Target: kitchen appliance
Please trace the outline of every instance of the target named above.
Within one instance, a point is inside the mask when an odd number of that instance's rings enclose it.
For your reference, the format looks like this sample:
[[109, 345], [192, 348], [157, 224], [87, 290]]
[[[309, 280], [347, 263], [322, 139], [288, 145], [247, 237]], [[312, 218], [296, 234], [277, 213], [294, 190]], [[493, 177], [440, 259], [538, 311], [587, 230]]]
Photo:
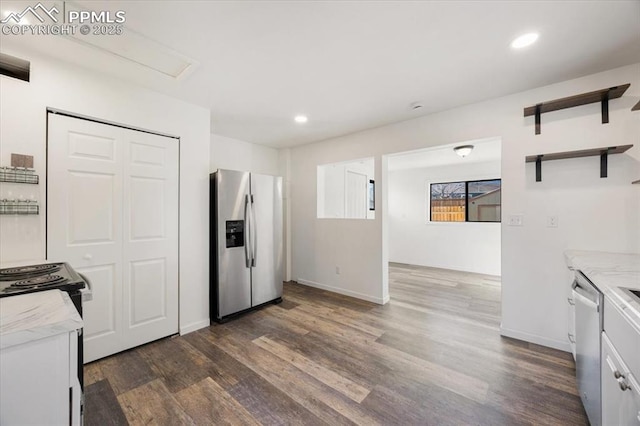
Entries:
[[283, 276], [283, 224], [282, 201], [282, 178], [254, 173], [226, 170], [219, 170], [210, 176], [210, 319], [220, 322], [231, 316], [271, 302], [282, 302]]
[[575, 304], [575, 334], [576, 356], [576, 373], [578, 389], [591, 426], [601, 426], [601, 333], [603, 329], [603, 295], [588, 279], [582, 272], [576, 271], [572, 289], [572, 297]]
[[[0, 297], [6, 297], [35, 292], [56, 289], [67, 292], [79, 314], [82, 318], [82, 301], [90, 298], [90, 283], [67, 263], [46, 263], [6, 268], [0, 269]], [[84, 389], [83, 382], [83, 340], [82, 329], [78, 335], [78, 346], [77, 362], [78, 379], [82, 390]], [[81, 414], [83, 411], [83, 399], [81, 396]]]

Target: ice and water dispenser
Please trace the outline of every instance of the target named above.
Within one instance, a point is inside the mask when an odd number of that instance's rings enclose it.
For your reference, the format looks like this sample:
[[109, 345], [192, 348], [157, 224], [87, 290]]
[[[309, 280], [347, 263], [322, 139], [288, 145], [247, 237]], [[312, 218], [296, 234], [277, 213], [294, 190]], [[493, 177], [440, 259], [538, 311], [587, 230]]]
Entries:
[[237, 220], [233, 221], [226, 221], [226, 248], [240, 247], [244, 247], [244, 220]]

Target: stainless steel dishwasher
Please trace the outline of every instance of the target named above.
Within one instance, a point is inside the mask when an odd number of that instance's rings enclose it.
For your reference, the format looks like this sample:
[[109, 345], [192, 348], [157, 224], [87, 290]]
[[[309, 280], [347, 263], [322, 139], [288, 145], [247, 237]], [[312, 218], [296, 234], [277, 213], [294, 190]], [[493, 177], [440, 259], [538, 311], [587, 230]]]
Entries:
[[603, 329], [603, 295], [588, 279], [582, 272], [576, 270], [575, 279], [572, 286], [573, 297], [575, 304], [576, 373], [578, 389], [591, 426], [601, 426], [601, 333]]

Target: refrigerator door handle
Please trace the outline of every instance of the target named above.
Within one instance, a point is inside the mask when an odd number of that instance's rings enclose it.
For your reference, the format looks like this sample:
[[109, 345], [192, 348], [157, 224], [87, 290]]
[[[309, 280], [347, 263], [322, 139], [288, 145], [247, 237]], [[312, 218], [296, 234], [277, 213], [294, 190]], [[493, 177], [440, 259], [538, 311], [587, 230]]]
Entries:
[[245, 195], [244, 217], [245, 225], [244, 240], [245, 262], [247, 268], [251, 267], [251, 260], [252, 254], [251, 256], [249, 252], [250, 248], [249, 245], [250, 239], [251, 219], [249, 214], [246, 213], [249, 207], [249, 195]]
[[252, 267], [256, 266], [257, 250], [257, 229], [253, 228], [257, 226], [257, 221], [255, 215], [254, 201], [254, 197], [255, 196], [251, 195], [251, 223], [252, 253], [252, 258], [251, 265]]

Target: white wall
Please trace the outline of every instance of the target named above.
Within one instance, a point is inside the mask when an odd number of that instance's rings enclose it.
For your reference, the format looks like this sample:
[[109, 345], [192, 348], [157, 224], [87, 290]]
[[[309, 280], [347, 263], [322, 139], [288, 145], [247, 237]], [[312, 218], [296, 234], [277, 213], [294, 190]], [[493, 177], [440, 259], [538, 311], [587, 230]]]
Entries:
[[290, 180], [291, 170], [291, 150], [287, 148], [278, 150], [278, 164], [279, 176], [283, 176], [283, 207], [284, 213], [283, 217], [284, 225], [284, 245], [283, 250], [285, 254], [285, 281], [291, 281], [291, 260], [292, 256], [291, 239], [291, 212], [290, 193], [291, 184]]
[[[321, 171], [325, 182], [318, 182], [318, 217], [323, 218], [345, 218], [345, 164], [333, 164], [319, 167], [319, 173]], [[324, 203], [320, 202], [323, 198]], [[321, 178], [320, 174], [317, 178]]]
[[[549, 346], [567, 349], [566, 297], [569, 292], [562, 252], [568, 248], [628, 252], [640, 252], [640, 190], [629, 182], [640, 178], [640, 113], [629, 111], [640, 97], [640, 63], [617, 69], [431, 115], [296, 148], [291, 150], [292, 258], [292, 278], [373, 301], [384, 302], [388, 296], [385, 247], [388, 234], [385, 210], [386, 196], [386, 154], [488, 137], [502, 137], [502, 215], [524, 214], [524, 227], [511, 227], [502, 221], [502, 333]], [[368, 156], [376, 157], [376, 190], [382, 214], [370, 221], [316, 219], [316, 165], [359, 158]], [[602, 125], [598, 103], [542, 115], [542, 135], [534, 135], [534, 117], [523, 117], [523, 108], [541, 102], [626, 83], [632, 83], [624, 97], [610, 102], [610, 124]], [[624, 155], [609, 157], [609, 178], [599, 179], [599, 158], [594, 157], [543, 163], [543, 182], [536, 183], [533, 163], [525, 165], [525, 155], [609, 146], [631, 143], [636, 145]], [[546, 228], [546, 215], [559, 215], [559, 228]], [[334, 273], [338, 263], [341, 267], [341, 275]]]
[[278, 150], [271, 148], [211, 133], [210, 168], [211, 172], [221, 169], [248, 171], [261, 174], [274, 175], [279, 175], [279, 158]]
[[428, 196], [430, 183], [500, 178], [500, 161], [486, 162], [393, 171], [388, 172], [388, 191], [389, 261], [495, 275], [501, 274], [501, 236], [500, 223], [456, 222], [429, 222]]
[[[33, 155], [37, 172], [41, 180], [37, 188], [37, 197], [40, 201], [41, 211], [45, 212], [46, 164], [46, 108], [50, 107], [109, 121], [180, 136], [180, 330], [184, 333], [208, 325], [208, 191], [210, 115], [208, 110], [127, 83], [117, 79], [63, 63], [38, 54], [22, 50], [12, 51], [3, 48], [3, 52], [31, 61], [31, 83], [0, 76], [0, 165], [9, 165], [11, 152]], [[0, 216], [0, 261], [43, 260], [45, 256], [45, 214], [33, 217]]]

